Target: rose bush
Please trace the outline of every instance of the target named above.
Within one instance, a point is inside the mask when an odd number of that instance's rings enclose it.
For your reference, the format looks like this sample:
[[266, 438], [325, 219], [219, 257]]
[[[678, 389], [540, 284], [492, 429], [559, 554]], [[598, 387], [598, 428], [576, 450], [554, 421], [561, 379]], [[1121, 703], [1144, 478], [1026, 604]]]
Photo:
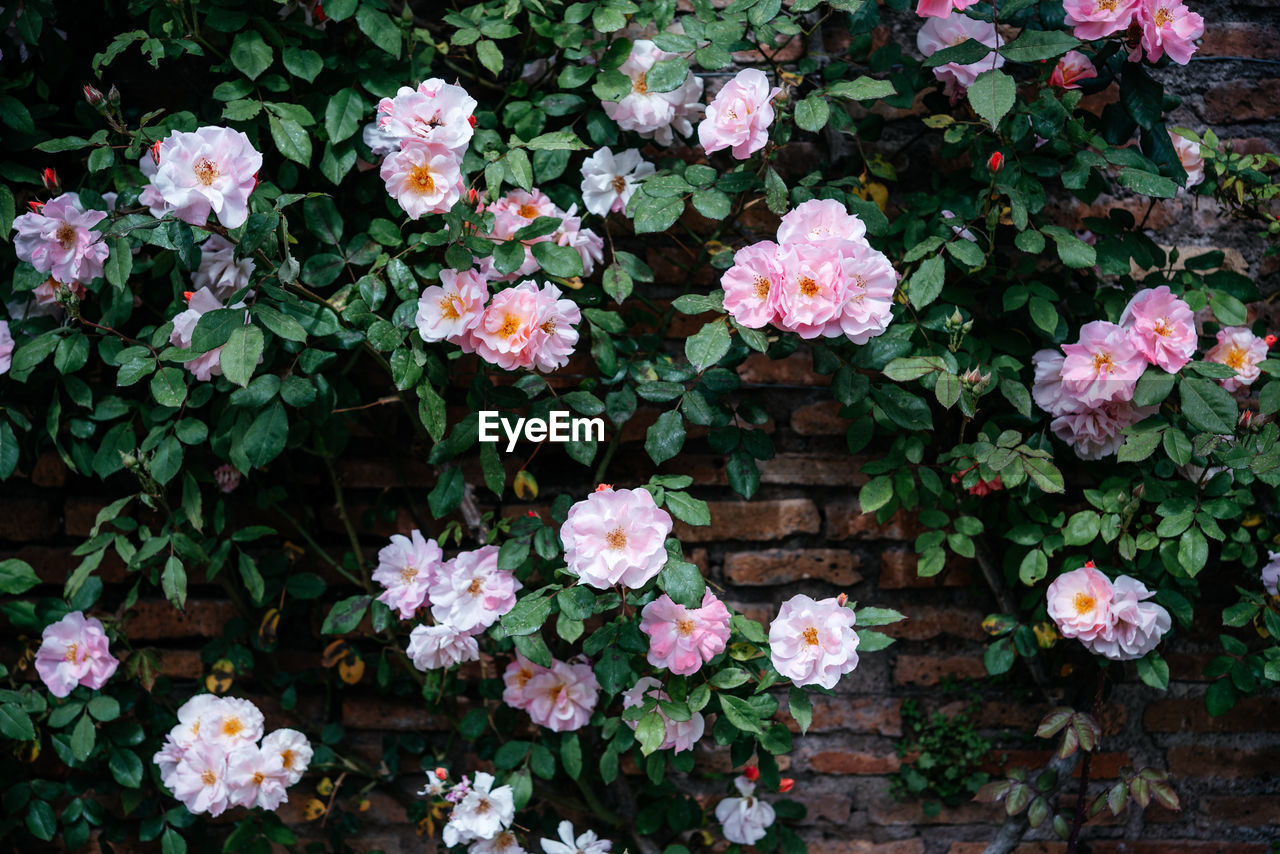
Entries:
[[[1, 210], [6, 321], [0, 321], [0, 480], [25, 471], [42, 451], [113, 490], [59, 596], [28, 596], [40, 579], [20, 560], [0, 562], [6, 620], [30, 638], [37, 682], [9, 661], [0, 718], [17, 764], [50, 750], [73, 774], [6, 774], [4, 832], [18, 845], [159, 839], [166, 853], [212, 844], [197, 816], [252, 806], [220, 844], [238, 852], [296, 840], [273, 812], [307, 769], [351, 777], [361, 793], [406, 776], [427, 778], [410, 815], [471, 852], [680, 850], [704, 826], [736, 845], [801, 850], [776, 758], [793, 747], [780, 707], [807, 730], [811, 701], [890, 640], [873, 628], [899, 619], [896, 611], [796, 595], [767, 627], [730, 611], [686, 557], [672, 526], [710, 523], [679, 462], [691, 424], [726, 461], [729, 486], [750, 499], [774, 450], [763, 411], [734, 370], [754, 353], [778, 360], [806, 347], [848, 420], [848, 451], [869, 454], [859, 505], [882, 524], [901, 509], [919, 517], [919, 575], [936, 576], [952, 554], [976, 560], [1002, 611], [989, 618], [988, 670], [1004, 674], [1020, 659], [1049, 698], [1074, 700], [1074, 681], [1047, 676], [1046, 658], [1072, 658], [1098, 700], [1125, 659], [1155, 688], [1170, 680], [1159, 642], [1192, 623], [1204, 584], [1236, 584], [1206, 700], [1213, 714], [1280, 678], [1274, 558], [1280, 461], [1275, 340], [1246, 307], [1261, 296], [1250, 279], [1222, 268], [1221, 252], [1179, 259], [1119, 205], [1077, 234], [1054, 220], [1050, 199], [1197, 194], [1273, 226], [1267, 165], [1164, 123], [1175, 98], [1149, 69], [1187, 63], [1205, 23], [1182, 3], [998, 2], [791, 2], [492, 0], [445, 13], [379, 0], [191, 4], [141, 0], [85, 26], [68, 3], [38, 0], [5, 10]], [[574, 438], [562, 450], [593, 486], [606, 479], [622, 430], [642, 402], [662, 409], [643, 444], [650, 460], [678, 473], [554, 496], [549, 514], [499, 519], [478, 509], [478, 494], [537, 496], [540, 486], [522, 465], [510, 483], [495, 444], [478, 442], [478, 409], [544, 416], [555, 408], [608, 418], [612, 439]], [[220, 583], [241, 610], [242, 627], [205, 649], [213, 695], [250, 685], [274, 696], [282, 719], [270, 720], [249, 700], [207, 695], [159, 675], [155, 651], [133, 645], [122, 618], [153, 587], [181, 610], [192, 581]], [[334, 461], [376, 428], [439, 473], [425, 501], [434, 525], [391, 538], [372, 561], [344, 500]], [[299, 692], [341, 685], [437, 706], [484, 768], [457, 767], [464, 751], [411, 733], [371, 765], [349, 751], [342, 727], [302, 713]], [[1026, 772], [982, 790], [1036, 826], [1049, 819], [1074, 849], [1085, 810], [1056, 810], [1059, 768], [1029, 784]], [[331, 491], [350, 548], [331, 555], [290, 511], [286, 474], [299, 470]], [[727, 746], [735, 770], [712, 811], [681, 785], [698, 741]], [[322, 606], [326, 671], [287, 672], [271, 664], [283, 626], [306, 638], [310, 609]], [[1178, 801], [1159, 771], [1144, 768], [1088, 808]], [[1064, 757], [1098, 747], [1090, 713], [1064, 708], [1043, 722]], [[333, 798], [306, 804], [338, 850], [360, 832], [359, 808]], [[123, 601], [106, 601], [96, 570], [111, 553], [135, 579]], [[912, 111], [921, 137], [902, 146], [883, 137], [885, 110]], [[300, 538], [330, 580], [282, 558], [281, 538]], [[680, 352], [663, 335], [680, 314], [699, 319]], [[882, 18], [911, 34], [902, 44], [871, 39]], [[1116, 84], [1119, 97], [1093, 113], [1080, 100]], [[478, 454], [483, 483], [467, 483], [458, 460]], [[946, 176], [918, 165], [942, 158]]]

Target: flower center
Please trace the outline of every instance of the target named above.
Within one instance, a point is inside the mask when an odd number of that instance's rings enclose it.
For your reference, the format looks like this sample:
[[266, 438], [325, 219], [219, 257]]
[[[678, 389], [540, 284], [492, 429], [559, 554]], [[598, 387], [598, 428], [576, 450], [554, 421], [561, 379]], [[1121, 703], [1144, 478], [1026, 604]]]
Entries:
[[694, 620], [689, 619], [682, 619], [677, 621], [677, 631], [680, 636], [687, 637], [693, 633], [695, 626]]
[[557, 325], [555, 319], [551, 318], [541, 324], [540, 329], [548, 335], [554, 335], [556, 331]]
[[1078, 614], [1085, 614], [1094, 608], [1096, 602], [1095, 598], [1083, 592], [1078, 592], [1074, 597], [1073, 604], [1076, 609]]
[[504, 338], [508, 338], [515, 334], [519, 329], [520, 325], [520, 320], [518, 316], [509, 312], [504, 317], [502, 324], [498, 330], [497, 334]]
[[253, 783], [256, 785], [261, 786], [265, 779], [265, 775], [260, 771], [256, 771], [253, 776]]
[[533, 203], [523, 203], [518, 209], [518, 213], [522, 218], [529, 219], [536, 219], [540, 213], [538, 209]]
[[1233, 346], [1227, 353], [1224, 364], [1238, 371], [1245, 366], [1247, 354], [1246, 350], [1242, 348]]
[[238, 717], [232, 717], [225, 720], [222, 725], [222, 732], [225, 736], [234, 737], [243, 731], [245, 727]]
[[754, 293], [757, 299], [763, 301], [767, 298], [770, 292], [770, 285], [769, 281], [766, 277], [760, 276], [755, 279], [754, 284]]
[[472, 580], [467, 589], [468, 593], [474, 596], [480, 594], [483, 588], [483, 580], [480, 578], [476, 578]]
[[815, 646], [819, 645], [818, 631], [816, 627], [810, 626], [803, 631], [803, 635], [806, 645], [811, 646]]
[[533, 675], [532, 671], [526, 668], [516, 672], [514, 681], [519, 688], [523, 688]]
[[644, 73], [638, 77], [633, 78], [633, 92], [642, 95], [647, 94], [647, 83]]
[[76, 241], [76, 231], [74, 227], [65, 223], [58, 228], [55, 236], [57, 241], [64, 250], [68, 250], [72, 248]]
[[217, 775], [211, 770], [206, 770], [201, 773], [200, 777], [203, 784], [207, 786], [211, 786], [217, 783]]
[[806, 276], [800, 279], [798, 285], [800, 293], [804, 296], [809, 297], [813, 297], [817, 295], [820, 289], [816, 281], [811, 277]]
[[484, 814], [488, 812], [490, 808], [490, 804], [488, 800], [483, 798], [478, 800], [475, 809], [476, 814]]
[[1097, 6], [1100, 10], [1104, 10], [1108, 12], [1115, 12], [1118, 4], [1118, 0], [1098, 0]]
[[418, 576], [418, 568], [408, 565], [406, 565], [399, 573], [401, 580], [405, 583], [410, 583]]
[[1095, 353], [1092, 360], [1093, 369], [1100, 374], [1104, 369], [1110, 372], [1114, 367], [1114, 363], [1110, 354], [1105, 352]]
[[211, 186], [220, 173], [216, 165], [212, 161], [207, 158], [202, 158], [195, 163], [193, 170], [198, 181], [205, 186]]
[[514, 836], [510, 831], [505, 831], [497, 835], [493, 841], [493, 847], [500, 851], [505, 850], [510, 847], [516, 841]]
[[1155, 321], [1153, 330], [1156, 334], [1162, 337], [1167, 337], [1172, 334], [1172, 330], [1168, 324], [1168, 318], [1162, 317]]
[[627, 544], [627, 535], [622, 527], [616, 527], [607, 533], [605, 537], [607, 548], [615, 551], [619, 551], [625, 548]]
[[620, 195], [624, 193], [626, 189], [626, 179], [620, 175], [614, 177], [611, 183], [614, 191]]
[[1173, 20], [1173, 16], [1166, 7], [1159, 7], [1153, 17], [1157, 27], [1162, 29], [1167, 27]]
[[409, 175], [409, 180], [410, 188], [420, 193], [426, 194], [435, 193], [435, 182], [430, 169], [428, 165], [420, 165], [412, 168]]
[[456, 294], [451, 294], [439, 301], [439, 305], [442, 314], [442, 318], [446, 320], [455, 320], [461, 318], [461, 313], [462, 301], [460, 296]]
[[64, 660], [72, 662], [77, 662], [78, 658], [78, 645], [74, 643], [68, 645], [64, 656]]
[[294, 761], [294, 751], [287, 749], [281, 752], [281, 756], [282, 766], [286, 769], [291, 769]]

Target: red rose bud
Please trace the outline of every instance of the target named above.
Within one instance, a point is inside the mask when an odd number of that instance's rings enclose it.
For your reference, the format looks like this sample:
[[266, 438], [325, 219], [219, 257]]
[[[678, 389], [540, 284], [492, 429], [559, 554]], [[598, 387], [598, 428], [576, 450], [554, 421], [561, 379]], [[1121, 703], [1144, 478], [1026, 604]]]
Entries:
[[780, 793], [788, 793], [794, 788], [795, 780], [791, 778], [781, 778], [778, 789]]
[[1003, 154], [999, 151], [995, 151], [990, 157], [987, 165], [992, 172], [998, 172], [1002, 168], [1004, 160]]
[[46, 167], [42, 173], [42, 181], [47, 191], [55, 195], [59, 192], [60, 182], [56, 171], [50, 167]]
[[184, 291], [183, 294], [185, 300], [189, 302], [194, 294], [194, 291]]
[[475, 188], [471, 188], [468, 192], [468, 201], [470, 205], [474, 206], [478, 203], [479, 194]]
[[848, 601], [848, 597], [846, 593], [842, 593], [837, 596], [837, 602], [839, 606], [844, 607]]
[[1277, 336], [1273, 334], [1269, 334], [1264, 337], [1265, 344], [1267, 344], [1268, 348], [1272, 347], [1276, 344]]
[[474, 128], [476, 125], [476, 117], [472, 114], [468, 119], [470, 126]]
[[150, 152], [154, 162], [158, 165], [160, 160], [160, 149], [161, 141], [157, 139], [150, 148]]
[[322, 3], [316, 3], [316, 4], [313, 10], [313, 14], [318, 21], [323, 22], [327, 21], [327, 16], [324, 11]]
[[757, 766], [747, 766], [743, 772], [743, 776], [747, 778], [749, 781], [754, 782], [758, 780], [760, 772]]
[[28, 202], [28, 207], [33, 213], [40, 214], [45, 203], [43, 202], [33, 200]]
[[434, 772], [437, 779], [442, 780], [447, 779], [447, 770], [442, 767], [437, 767]]
[[600, 492], [613, 489], [612, 484], [602, 483], [596, 487], [595, 492]]
[[1097, 568], [1092, 560], [1088, 560], [1084, 566], [1086, 568]]
[[528, 510], [526, 515], [531, 518], [538, 518], [537, 512], [532, 510]]
[[90, 85], [86, 84], [83, 87], [84, 97], [89, 104], [96, 107], [100, 105], [105, 101], [105, 97], [101, 91]]

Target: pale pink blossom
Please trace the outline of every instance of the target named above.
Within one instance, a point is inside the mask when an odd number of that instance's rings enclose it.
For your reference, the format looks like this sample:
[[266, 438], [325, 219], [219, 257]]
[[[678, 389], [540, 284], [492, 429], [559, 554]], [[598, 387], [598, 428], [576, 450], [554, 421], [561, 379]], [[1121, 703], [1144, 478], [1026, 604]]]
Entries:
[[852, 609], [846, 607], [835, 598], [815, 600], [805, 594], [799, 594], [783, 603], [769, 630], [769, 643], [772, 662], [777, 672], [799, 686], [815, 684], [828, 689], [833, 688], [842, 675], [853, 671], [858, 663], [857, 649], [859, 638], [853, 628], [856, 618]]
[[468, 849], [468, 854], [529, 854], [526, 850], [521, 846], [515, 834], [509, 830], [502, 830], [491, 839], [480, 839], [471, 843]]
[[674, 602], [666, 593], [644, 606], [640, 630], [649, 637], [648, 663], [656, 667], [664, 667], [677, 675], [690, 675], [698, 671], [702, 665], [724, 651], [730, 636], [730, 615], [727, 608], [710, 590], [706, 590], [699, 608], [689, 608]]
[[[691, 750], [705, 732], [705, 718], [700, 712], [693, 712], [687, 721], [677, 721], [672, 719], [659, 707], [655, 707], [665, 726], [664, 740], [658, 749], [663, 750], [672, 750], [676, 753]], [[670, 701], [670, 697], [666, 692], [661, 690], [662, 683], [654, 677], [648, 676], [641, 678], [622, 695], [624, 709], [643, 705], [649, 696], [661, 701]], [[638, 721], [623, 718], [634, 731], [637, 727]]]
[[821, 336], [832, 337], [841, 334], [840, 320], [847, 293], [848, 285], [839, 254], [830, 252], [824, 247], [808, 244], [784, 244], [778, 254], [778, 262], [783, 274], [779, 297], [776, 325], [805, 339], [812, 339]]
[[120, 662], [109, 652], [109, 642], [102, 624], [97, 618], [87, 617], [80, 611], [74, 611], [67, 614], [60, 620], [45, 627], [42, 634], [42, 642], [35, 656], [35, 668], [41, 680], [53, 696], [61, 698], [69, 695], [76, 686], [82, 685], [96, 691], [101, 688], [115, 672]]
[[581, 322], [581, 313], [576, 303], [563, 297], [558, 286], [547, 283], [537, 293], [537, 326], [531, 333], [528, 344], [533, 369], [547, 374], [567, 365], [580, 338], [576, 325]]
[[737, 250], [734, 255], [734, 264], [722, 275], [721, 284], [725, 292], [724, 307], [740, 325], [750, 328], [760, 328], [776, 320], [784, 276], [778, 255], [780, 246], [770, 241], [760, 241]]
[[1078, 89], [1080, 81], [1097, 77], [1097, 71], [1089, 57], [1079, 51], [1071, 50], [1060, 58], [1049, 78], [1049, 85], [1066, 90]]
[[947, 18], [953, 10], [961, 11], [979, 1], [977, 0], [918, 0], [916, 11], [917, 16], [926, 17]]
[[539, 310], [546, 304], [537, 285], [533, 280], [525, 280], [518, 285], [498, 292], [492, 296], [479, 321], [468, 333], [467, 344], [486, 361], [508, 370], [534, 368], [534, 349], [529, 346], [531, 339], [542, 323]]
[[251, 808], [257, 806], [269, 810], [274, 810], [287, 799], [288, 774], [280, 763], [279, 757], [268, 753], [256, 745], [250, 744], [237, 748], [228, 754], [226, 780], [230, 805]]
[[1034, 373], [1032, 396], [1036, 404], [1043, 410], [1055, 416], [1059, 416], [1082, 411], [1087, 407], [1076, 398], [1064, 390], [1062, 380], [1062, 368], [1065, 357], [1059, 350], [1043, 349], [1035, 353], [1032, 357]]
[[1064, 9], [1066, 13], [1066, 25], [1073, 27], [1073, 36], [1084, 41], [1091, 41], [1105, 37], [1124, 30], [1128, 27], [1136, 12], [1139, 0], [1064, 0]]
[[664, 542], [674, 528], [671, 516], [657, 505], [648, 490], [604, 488], [571, 506], [560, 533], [564, 548], [568, 572], [589, 586], [599, 589], [607, 589], [619, 584], [633, 589], [642, 587], [658, 575], [668, 559]]
[[1049, 617], [1053, 620], [1062, 636], [1090, 642], [1104, 636], [1109, 632], [1114, 619], [1111, 609], [1114, 593], [1112, 584], [1108, 577], [1090, 563], [1085, 566], [1062, 574], [1051, 583], [1047, 591], [1047, 608]]
[[584, 206], [588, 212], [603, 217], [612, 212], [623, 212], [640, 184], [640, 180], [656, 171], [654, 164], [642, 159], [640, 152], [633, 148], [615, 154], [605, 146], [584, 160], [581, 170], [582, 177], [581, 188]]
[[839, 330], [854, 344], [863, 344], [884, 332], [892, 319], [893, 298], [898, 285], [898, 275], [886, 255], [866, 245], [860, 245], [854, 242], [845, 242], [840, 263], [846, 282], [844, 301], [839, 320]]
[[203, 732], [207, 735], [213, 726], [213, 721], [220, 716], [224, 699], [210, 693], [193, 695], [177, 711], [178, 724], [170, 731], [170, 736], [179, 748], [184, 750], [196, 742]]
[[463, 184], [459, 161], [450, 149], [440, 144], [422, 141], [415, 138], [405, 140], [400, 150], [387, 156], [380, 166], [380, 177], [384, 180], [387, 192], [397, 201], [410, 218], [415, 220], [426, 214], [448, 212], [462, 196]]
[[207, 718], [202, 720], [199, 736], [200, 741], [220, 746], [229, 751], [244, 745], [256, 744], [263, 736], [265, 720], [262, 711], [249, 700], [231, 697], [221, 697], [218, 704], [208, 711]]
[[717, 804], [715, 811], [716, 818], [721, 823], [725, 840], [740, 845], [753, 845], [763, 839], [776, 817], [773, 807], [755, 795], [755, 783], [744, 776], [739, 776], [733, 781], [741, 797], [726, 797]]
[[231, 806], [231, 792], [228, 780], [228, 752], [223, 746], [209, 742], [198, 741], [185, 751], [166, 784], [192, 814], [207, 813], [215, 818]]
[[768, 140], [768, 130], [774, 120], [773, 100], [781, 91], [780, 87], [770, 87], [768, 78], [764, 72], [756, 68], [749, 68], [741, 71], [723, 86], [707, 108], [705, 117], [698, 127], [699, 140], [707, 154], [729, 147], [734, 158], [744, 160], [765, 146]]
[[504, 683], [503, 702], [511, 708], [522, 710], [526, 710], [531, 699], [527, 690], [528, 683], [536, 676], [548, 672], [548, 669], [533, 663], [517, 652], [515, 659], [504, 670], [503, 679]]
[[1130, 401], [1115, 401], [1066, 411], [1050, 423], [1050, 430], [1063, 441], [1071, 445], [1078, 457], [1085, 460], [1098, 460], [1116, 453], [1123, 444], [1124, 439], [1122, 432], [1126, 427], [1136, 424], [1158, 411], [1158, 407], [1137, 407]]
[[1280, 550], [1268, 553], [1268, 563], [1261, 569], [1261, 578], [1264, 588], [1270, 596], [1280, 595]]
[[388, 133], [378, 126], [376, 121], [365, 125], [362, 131], [362, 141], [368, 146], [375, 157], [382, 157], [399, 149], [400, 145], [400, 137]]
[[865, 225], [858, 216], [848, 212], [843, 203], [832, 199], [811, 199], [800, 204], [783, 216], [777, 231], [777, 241], [784, 245], [803, 243], [841, 248], [849, 242], [866, 245], [865, 236]]
[[151, 150], [143, 154], [139, 161], [139, 168], [147, 182], [140, 193], [139, 203], [148, 207], [149, 211], [153, 217], [162, 218], [172, 210], [172, 206], [168, 204], [154, 182], [158, 169], [157, 158], [168, 142], [167, 138]]
[[192, 273], [192, 284], [196, 290], [206, 289], [220, 300], [228, 299], [236, 292], [248, 286], [255, 267], [254, 261], [248, 257], [238, 260], [234, 258], [235, 244], [217, 234], [211, 236], [200, 246], [201, 258], [198, 268]]
[[443, 551], [435, 540], [425, 538], [421, 532], [415, 529], [407, 536], [397, 534], [390, 537], [390, 543], [378, 552], [378, 565], [370, 577], [385, 589], [377, 598], [391, 609], [398, 611], [401, 620], [411, 619], [419, 608], [427, 604], [429, 590], [443, 564]]
[[1171, 142], [1179, 158], [1180, 163], [1187, 174], [1187, 180], [1185, 185], [1187, 189], [1200, 184], [1204, 181], [1204, 169], [1205, 165], [1201, 150], [1201, 143], [1195, 140], [1187, 138], [1171, 130], [1169, 134]]
[[248, 216], [249, 197], [257, 183], [257, 174], [262, 165], [262, 157], [244, 133], [224, 127], [206, 126], [191, 132], [173, 132], [159, 147], [159, 162], [151, 182], [169, 210], [180, 220], [199, 226], [205, 225], [211, 212], [217, 215], [219, 223], [228, 228], [236, 228], [244, 224]]
[[478, 104], [462, 87], [447, 83], [436, 77], [421, 82], [416, 89], [401, 86], [394, 98], [382, 98], [377, 107], [377, 124], [382, 135], [397, 139], [402, 145], [411, 139], [439, 145], [452, 151], [460, 158], [467, 148], [474, 133], [474, 113]]
[[418, 625], [411, 632], [407, 653], [415, 667], [423, 672], [449, 667], [466, 662], [479, 660], [479, 648], [475, 637], [448, 625]]
[[[541, 190], [534, 188], [530, 191], [514, 190], [485, 207], [482, 211], [493, 214], [493, 226], [485, 236], [496, 242], [512, 240], [517, 231], [531, 224], [541, 217], [561, 218], [562, 224], [555, 234], [547, 234], [524, 240], [524, 259], [519, 267], [511, 273], [503, 274], [497, 271], [492, 254], [475, 260], [481, 275], [489, 281], [514, 281], [530, 275], [541, 268], [532, 253], [532, 246], [537, 243], [559, 239], [565, 227], [563, 220], [568, 214], [562, 210]], [[580, 222], [572, 227], [575, 233], [564, 235], [565, 241], [574, 240], [580, 243], [593, 244], [594, 233], [578, 234]], [[594, 245], [586, 245], [587, 255], [583, 258], [584, 270], [589, 261], [593, 261]], [[599, 247], [602, 253], [602, 240]]]
[[497, 569], [499, 546], [489, 545], [472, 551], [464, 552], [447, 562], [436, 573], [429, 592], [433, 616], [436, 621], [450, 626], [458, 631], [473, 634], [491, 625], [513, 608], [516, 602], [516, 592], [524, 586], [508, 571]]
[[10, 330], [9, 325], [7, 321], [0, 321], [0, 376], [6, 373], [10, 370], [11, 364], [11, 358], [15, 345]]
[[[917, 33], [917, 47], [925, 58], [942, 49], [960, 44], [969, 39], [974, 39], [991, 48], [997, 48], [1002, 42], [993, 24], [973, 19], [963, 15], [951, 15], [945, 18], [930, 17]], [[998, 53], [994, 52], [976, 62], [967, 64], [951, 62], [933, 69], [934, 77], [944, 84], [944, 92], [955, 102], [960, 98], [981, 72], [1003, 67], [1004, 57]]]
[[558, 826], [559, 841], [543, 838], [540, 842], [544, 854], [609, 854], [612, 848], [612, 841], [599, 839], [594, 831], [588, 830], [576, 836], [572, 823], [567, 820], [562, 820]]
[[[208, 288], [203, 288], [191, 294], [187, 310], [180, 313], [173, 318], [173, 327], [170, 337], [170, 343], [180, 348], [186, 349], [192, 346], [194, 331], [200, 319], [205, 313], [226, 307]], [[218, 346], [182, 364], [200, 381], [209, 381], [214, 377], [223, 375], [219, 357], [224, 347]], [[244, 308], [245, 304], [241, 302], [229, 308]]]
[[525, 694], [528, 699], [526, 710], [534, 723], [557, 732], [578, 730], [588, 722], [598, 700], [599, 684], [589, 663], [582, 659], [570, 662], [554, 661], [552, 667], [532, 677], [525, 686]]
[[1197, 49], [1195, 41], [1204, 34], [1204, 19], [1198, 14], [1189, 10], [1181, 0], [1138, 0], [1136, 16], [1141, 28], [1141, 45], [1149, 62], [1156, 62], [1166, 54], [1176, 64], [1186, 65]]
[[1110, 607], [1111, 623], [1108, 630], [1092, 640], [1082, 641], [1091, 652], [1113, 660], [1124, 661], [1142, 658], [1158, 645], [1164, 634], [1170, 630], [1172, 623], [1169, 612], [1157, 603], [1147, 601], [1156, 594], [1138, 580], [1121, 575], [1113, 583]]
[[274, 762], [278, 762], [285, 775], [287, 785], [293, 785], [300, 781], [307, 769], [314, 754], [313, 748], [304, 734], [294, 729], [282, 728], [273, 731], [262, 739], [261, 750]]
[[672, 146], [675, 132], [687, 137], [693, 130], [692, 120], [700, 117], [704, 108], [701, 102], [703, 82], [697, 75], [689, 73], [681, 85], [672, 91], [659, 93], [648, 91], [646, 74], [657, 61], [676, 58], [677, 55], [663, 51], [651, 41], [637, 38], [633, 43], [630, 55], [618, 70], [632, 81], [632, 89], [619, 102], [603, 101], [602, 107], [606, 114], [618, 124], [621, 129], [634, 131], [645, 137], [652, 137], [660, 146]]
[[42, 206], [39, 212], [24, 213], [13, 221], [15, 249], [18, 259], [30, 263], [39, 273], [47, 273], [61, 283], [88, 282], [103, 275], [103, 264], [109, 255], [109, 247], [102, 240], [102, 233], [91, 229], [108, 215], [103, 211], [85, 209], [77, 193], [63, 193]]
[[430, 343], [442, 341], [457, 343], [473, 328], [478, 324], [488, 297], [488, 286], [480, 275], [472, 271], [457, 271], [446, 267], [440, 272], [441, 285], [425, 288], [419, 297], [416, 318], [416, 325], [424, 341]]
[[1144, 371], [1147, 363], [1143, 355], [1131, 342], [1127, 330], [1119, 325], [1105, 321], [1092, 321], [1081, 328], [1078, 343], [1064, 345], [1062, 349], [1066, 355], [1062, 368], [1063, 390], [1086, 406], [1131, 399], [1137, 381]]
[[513, 788], [508, 785], [494, 787], [495, 779], [490, 773], [477, 772], [466, 793], [454, 806], [442, 833], [444, 845], [450, 847], [475, 841], [491, 839], [513, 822], [515, 813]]
[[576, 204], [563, 214], [561, 227], [550, 236], [558, 245], [572, 248], [577, 251], [581, 259], [585, 276], [589, 276], [594, 272], [595, 266], [603, 261], [604, 239], [589, 228], [583, 228]]
[[1228, 391], [1235, 391], [1253, 384], [1261, 374], [1259, 363], [1267, 358], [1268, 345], [1265, 339], [1257, 337], [1246, 327], [1225, 327], [1217, 333], [1217, 344], [1204, 355], [1205, 361], [1220, 363], [1232, 368], [1236, 372], [1235, 376], [1220, 380], [1220, 384]]
[[1126, 306], [1118, 322], [1128, 330], [1130, 342], [1149, 362], [1170, 373], [1176, 373], [1189, 362], [1196, 350], [1197, 338], [1193, 312], [1185, 301], [1173, 295], [1166, 285], [1140, 290]]

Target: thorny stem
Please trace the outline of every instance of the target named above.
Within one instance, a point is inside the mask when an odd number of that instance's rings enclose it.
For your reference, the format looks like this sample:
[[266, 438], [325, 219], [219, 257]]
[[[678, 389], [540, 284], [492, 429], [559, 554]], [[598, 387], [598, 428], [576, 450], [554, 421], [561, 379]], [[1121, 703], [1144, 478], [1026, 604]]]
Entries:
[[333, 488], [337, 508], [345, 529], [353, 552], [357, 567], [362, 572], [359, 582], [368, 592], [372, 592], [371, 582], [363, 576], [364, 562], [362, 550], [355, 527], [346, 508], [343, 491], [338, 475], [330, 457], [326, 455], [323, 460]]

